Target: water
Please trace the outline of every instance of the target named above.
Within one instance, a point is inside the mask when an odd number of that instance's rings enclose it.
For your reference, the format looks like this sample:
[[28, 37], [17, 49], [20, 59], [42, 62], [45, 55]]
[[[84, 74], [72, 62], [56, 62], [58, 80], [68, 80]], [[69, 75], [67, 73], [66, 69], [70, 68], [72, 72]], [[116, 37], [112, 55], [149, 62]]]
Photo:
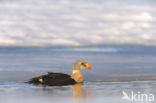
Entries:
[[[37, 103], [54, 103], [70, 102], [77, 103], [101, 103], [105, 102], [112, 103], [124, 103], [126, 102], [121, 100], [122, 95], [122, 91], [126, 91], [128, 94], [132, 91], [136, 92], [156, 94], [155, 88], [156, 84], [155, 80], [156, 78], [156, 63], [155, 65], [156, 57], [156, 47], [120, 46], [107, 46], [105, 47], [79, 48], [32, 48], [1, 48], [0, 51], [0, 100], [6, 103]], [[45, 74], [49, 71], [52, 72], [61, 72], [71, 74], [71, 70], [72, 64], [77, 60], [81, 60], [89, 62], [94, 69], [95, 70], [82, 70], [85, 79], [85, 83], [72, 86], [63, 86], [47, 87], [31, 85], [23, 82], [29, 81], [33, 77]]]
[[92, 71], [82, 71], [87, 81], [110, 81], [114, 80], [125, 81], [129, 80], [130, 76], [132, 80], [137, 79], [139, 80], [144, 79], [142, 80], [149, 79], [155, 79], [156, 69], [155, 71], [156, 63], [155, 65], [156, 57], [156, 51], [155, 47], [97, 47], [95, 48], [1, 48], [0, 51], [0, 77], [2, 82], [7, 80], [8, 81], [16, 81], [20, 82], [26, 81], [32, 77], [40, 75], [49, 72], [47, 71], [60, 72], [64, 72], [70, 74], [71, 74], [71, 69], [74, 62], [78, 60], [81, 60], [89, 62], [93, 68], [96, 68]]
[[[140, 81], [135, 82], [86, 82], [82, 85], [72, 86], [52, 87], [49, 87], [35, 86], [22, 83], [4, 83], [0, 85], [0, 100], [6, 103], [53, 103], [63, 103], [61, 102], [69, 103], [67, 102], [76, 103], [97, 103], [97, 102], [101, 103], [105, 102], [110, 103], [123, 103], [128, 102], [121, 99], [123, 95], [122, 92], [125, 91], [129, 96], [131, 91], [133, 91], [135, 93], [139, 93], [137, 92], [143, 93], [148, 95], [149, 93], [154, 95], [156, 94], [155, 85], [156, 87], [156, 82], [154, 81]], [[146, 103], [146, 101], [144, 102], [139, 102], [140, 103]], [[138, 102], [134, 102], [134, 103], [138, 103]]]

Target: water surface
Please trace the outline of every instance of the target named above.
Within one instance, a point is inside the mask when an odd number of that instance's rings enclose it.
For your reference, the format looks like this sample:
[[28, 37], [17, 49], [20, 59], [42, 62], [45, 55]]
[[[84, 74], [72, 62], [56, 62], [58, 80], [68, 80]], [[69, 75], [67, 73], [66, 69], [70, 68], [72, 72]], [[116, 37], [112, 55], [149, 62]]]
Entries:
[[[5, 103], [50, 103], [70, 103], [68, 102], [77, 103], [105, 103], [103, 102], [112, 103], [124, 103], [126, 102], [121, 100], [123, 95], [122, 92], [124, 91], [131, 94], [131, 91], [149, 94], [150, 93], [156, 95], [155, 87], [156, 85], [155, 78], [156, 80], [156, 63], [155, 65], [156, 57], [156, 47], [134, 47], [128, 46], [124, 47], [122, 46], [117, 47], [113, 47], [105, 47], [83, 48], [0, 48], [0, 101], [3, 101]], [[79, 84], [71, 86], [66, 86], [44, 87], [41, 85], [37, 86], [24, 83], [29, 80], [33, 77], [45, 74], [48, 72], [61, 72], [71, 74], [72, 64], [77, 60], [81, 60], [89, 62], [94, 69], [92, 70], [83, 70], [82, 72], [86, 81], [82, 84]]]

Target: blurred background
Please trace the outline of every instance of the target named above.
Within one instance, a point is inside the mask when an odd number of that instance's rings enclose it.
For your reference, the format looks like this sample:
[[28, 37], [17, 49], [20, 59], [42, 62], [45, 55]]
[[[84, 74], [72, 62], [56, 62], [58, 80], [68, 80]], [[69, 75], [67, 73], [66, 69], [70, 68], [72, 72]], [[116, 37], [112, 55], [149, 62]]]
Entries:
[[86, 46], [109, 45], [135, 45], [152, 46], [156, 46], [156, 8], [156, 4], [155, 0], [0, 0], [0, 46], [3, 47], [35, 47], [60, 46], [77, 47]]

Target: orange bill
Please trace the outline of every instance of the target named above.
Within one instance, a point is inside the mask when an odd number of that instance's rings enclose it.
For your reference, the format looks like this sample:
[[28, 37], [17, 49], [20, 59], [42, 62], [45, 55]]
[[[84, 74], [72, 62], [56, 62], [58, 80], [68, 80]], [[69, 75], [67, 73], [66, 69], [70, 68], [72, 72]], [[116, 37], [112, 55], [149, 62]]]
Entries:
[[86, 65], [86, 69], [92, 70], [94, 68], [90, 67], [90, 66], [88, 62], [86, 62], [85, 65]]

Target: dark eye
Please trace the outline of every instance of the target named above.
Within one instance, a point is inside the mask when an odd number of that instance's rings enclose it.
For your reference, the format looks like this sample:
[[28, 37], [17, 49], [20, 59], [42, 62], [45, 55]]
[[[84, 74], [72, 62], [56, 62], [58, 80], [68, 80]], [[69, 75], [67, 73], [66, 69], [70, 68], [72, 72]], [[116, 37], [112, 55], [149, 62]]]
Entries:
[[86, 64], [85, 63], [81, 63], [81, 65], [86, 66]]

